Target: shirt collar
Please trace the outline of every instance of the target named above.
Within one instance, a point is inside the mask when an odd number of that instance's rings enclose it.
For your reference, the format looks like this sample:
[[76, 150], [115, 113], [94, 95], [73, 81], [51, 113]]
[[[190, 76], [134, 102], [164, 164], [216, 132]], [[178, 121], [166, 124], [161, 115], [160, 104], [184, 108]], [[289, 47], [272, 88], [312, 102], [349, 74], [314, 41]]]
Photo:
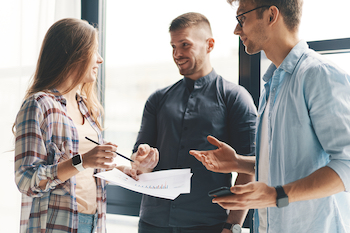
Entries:
[[[298, 44], [293, 47], [293, 48], [285, 58], [279, 68], [290, 74], [292, 74], [294, 71], [299, 61], [305, 52], [308, 48], [308, 44], [303, 40], [301, 40]], [[275, 65], [271, 64], [270, 66], [263, 77], [263, 79], [266, 83], [270, 80], [273, 75], [274, 71], [277, 69]]]
[[212, 71], [207, 75], [202, 77], [195, 81], [192, 80], [186, 77], [184, 77], [184, 81], [186, 85], [187, 86], [192, 85], [193, 82], [194, 87], [198, 88], [201, 87], [212, 80], [217, 77], [217, 74], [213, 68]]
[[[57, 101], [65, 105], [66, 105], [66, 101], [67, 102], [65, 97], [56, 89], [52, 89], [48, 92], [52, 93], [56, 101]], [[76, 97], [77, 101], [79, 102], [83, 101], [83, 97], [78, 93], [77, 92]]]
[[52, 89], [48, 91], [53, 94], [53, 98], [58, 102], [59, 102], [64, 105], [66, 106], [67, 101], [66, 100], [60, 92], [56, 89]]

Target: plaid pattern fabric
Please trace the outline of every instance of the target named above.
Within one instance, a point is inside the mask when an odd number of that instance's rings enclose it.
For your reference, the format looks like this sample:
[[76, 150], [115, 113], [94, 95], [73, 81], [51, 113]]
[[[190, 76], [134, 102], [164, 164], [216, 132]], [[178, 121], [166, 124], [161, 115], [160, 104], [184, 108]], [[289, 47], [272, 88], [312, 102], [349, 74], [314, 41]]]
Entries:
[[[70, 158], [77, 153], [79, 144], [77, 131], [72, 121], [66, 114], [66, 101], [63, 96], [43, 92], [39, 92], [26, 99], [21, 107], [16, 119], [15, 166], [15, 180], [18, 188], [22, 194], [20, 232], [33, 233], [37, 233], [44, 232], [48, 233], [55, 232], [77, 232], [78, 224], [78, 216], [77, 205], [75, 195], [75, 185], [76, 183], [75, 176], [65, 182], [60, 181], [57, 176], [57, 164]], [[106, 197], [105, 182], [100, 179], [96, 179], [97, 191], [97, 208], [98, 216], [97, 233], [106, 232], [105, 226], [106, 212]], [[89, 114], [81, 96], [78, 96], [78, 103], [81, 112], [98, 134], [99, 142], [103, 144], [102, 134]], [[45, 189], [41, 189], [38, 185], [41, 180], [48, 180]], [[58, 93], [55, 89], [52, 93]], [[100, 172], [100, 170], [95, 170], [95, 172]]]

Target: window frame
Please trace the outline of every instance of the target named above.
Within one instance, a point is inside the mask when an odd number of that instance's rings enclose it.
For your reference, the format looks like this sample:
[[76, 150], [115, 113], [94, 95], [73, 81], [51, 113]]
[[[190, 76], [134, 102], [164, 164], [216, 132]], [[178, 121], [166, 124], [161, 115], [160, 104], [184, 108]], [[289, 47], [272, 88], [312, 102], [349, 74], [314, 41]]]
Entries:
[[[98, 28], [99, 34], [99, 52], [101, 57], [105, 58], [106, 50], [106, 0], [81, 0], [81, 19], [88, 21], [92, 25]], [[98, 97], [100, 102], [103, 107], [105, 107], [105, 61], [100, 66], [98, 72], [97, 81]], [[101, 119], [102, 126], [104, 126], [104, 118]]]

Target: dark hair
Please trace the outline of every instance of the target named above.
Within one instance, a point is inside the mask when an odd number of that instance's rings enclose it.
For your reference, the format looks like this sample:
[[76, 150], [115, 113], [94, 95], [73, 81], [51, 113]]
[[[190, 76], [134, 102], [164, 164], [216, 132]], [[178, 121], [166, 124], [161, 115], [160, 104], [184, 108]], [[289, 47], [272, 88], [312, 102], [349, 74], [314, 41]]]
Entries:
[[[81, 81], [89, 71], [88, 65], [97, 49], [98, 43], [97, 44], [98, 34], [97, 29], [90, 25], [87, 21], [71, 18], [67, 18], [55, 22], [48, 30], [43, 41], [36, 68], [31, 84], [27, 91], [25, 98], [33, 94], [41, 91], [48, 92], [57, 87], [62, 83], [66, 81], [70, 74], [74, 72], [77, 74], [73, 84], [61, 94], [65, 94], [81, 83]], [[86, 83], [81, 87], [80, 92], [84, 97], [84, 101], [91, 115], [100, 129], [102, 128], [97, 119], [103, 111], [103, 109], [97, 98], [96, 82]]]
[[[283, 16], [284, 22], [289, 30], [293, 31], [297, 29], [300, 23], [302, 12], [302, 10], [303, 0], [228, 0], [226, 1], [230, 4], [237, 2], [245, 3], [249, 2], [255, 5], [256, 7], [265, 5], [270, 6], [276, 6], [279, 10], [280, 11], [282, 16]], [[264, 7], [263, 9], [257, 11], [258, 13], [258, 17], [262, 18], [262, 12], [264, 11]]]
[[188, 12], [190, 13], [186, 13], [179, 16], [172, 21], [169, 28], [169, 32], [175, 31], [181, 29], [194, 26], [206, 26], [210, 33], [211, 35], [212, 33], [210, 23], [208, 19], [203, 15], [199, 13], [193, 12]]

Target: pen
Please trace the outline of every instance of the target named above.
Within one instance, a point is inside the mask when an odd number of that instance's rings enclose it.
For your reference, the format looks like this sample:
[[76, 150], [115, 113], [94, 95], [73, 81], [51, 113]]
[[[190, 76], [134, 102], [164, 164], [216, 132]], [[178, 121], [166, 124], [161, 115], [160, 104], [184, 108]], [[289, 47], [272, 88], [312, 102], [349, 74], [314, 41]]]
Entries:
[[[115, 153], [124, 158], [132, 162], [135, 162], [133, 160], [117, 152], [115, 152]], [[101, 145], [99, 143], [87, 137], [85, 137], [86, 139], [98, 145]]]

